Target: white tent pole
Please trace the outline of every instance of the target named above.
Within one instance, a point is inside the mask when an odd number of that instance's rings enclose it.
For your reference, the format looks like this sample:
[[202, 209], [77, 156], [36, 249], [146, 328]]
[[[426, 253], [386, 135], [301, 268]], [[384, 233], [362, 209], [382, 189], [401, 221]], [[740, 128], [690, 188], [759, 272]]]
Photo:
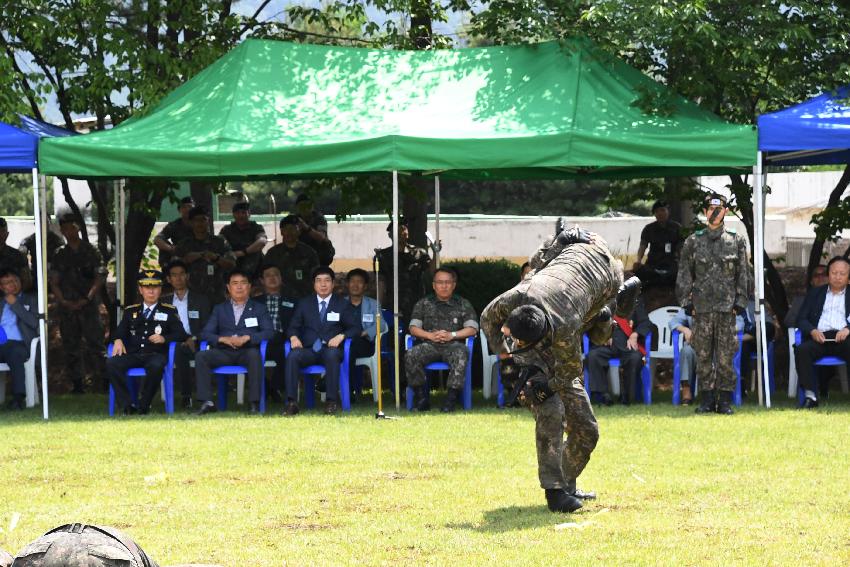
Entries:
[[124, 220], [125, 202], [123, 180], [114, 180], [115, 198], [115, 226], [116, 230], [115, 251], [116, 291], [117, 307], [116, 322], [120, 322], [125, 304], [124, 287], [124, 244], [125, 240], [124, 231]]
[[760, 268], [758, 276], [760, 291], [759, 301], [761, 309], [763, 315], [759, 321], [759, 329], [761, 333], [761, 352], [758, 358], [760, 362], [765, 395], [765, 404], [766, 408], [771, 408], [771, 397], [768, 352], [767, 354], [766, 325], [764, 265], [765, 241], [766, 196], [764, 190], [766, 183], [766, 173], [764, 169], [762, 152], [757, 153], [757, 164], [759, 179], [759, 208], [760, 212], [757, 223], [760, 228], [760, 239], [761, 243], [760, 250]]
[[393, 187], [393, 232], [392, 236], [393, 250], [393, 309], [395, 334], [394, 341], [395, 400], [396, 404], [396, 410], [400, 411], [400, 348], [398, 326], [399, 328], [399, 267], [398, 263], [399, 259], [398, 237], [399, 227], [399, 203], [398, 172], [394, 170], [392, 175]]
[[43, 232], [46, 224], [42, 214], [40, 187], [37, 168], [32, 168], [33, 186], [33, 198], [35, 229], [35, 256], [34, 260], [36, 271], [38, 320], [39, 328], [39, 349], [41, 365], [42, 402], [43, 414], [43, 419], [49, 420], [47, 372], [47, 357], [46, 298], [47, 294], [46, 289], [47, 284], [46, 277], [46, 249], [45, 244], [46, 236]]
[[440, 268], [441, 264], [440, 251], [440, 181], [439, 176], [435, 176], [434, 181], [435, 205], [435, 255], [436, 267]]
[[770, 408], [769, 379], [765, 339], [766, 333], [764, 303], [764, 238], [763, 193], [762, 154], [758, 151], [757, 160], [753, 170], [753, 198], [754, 234], [755, 240], [753, 248], [755, 299], [756, 351], [758, 364], [756, 365], [759, 404]]

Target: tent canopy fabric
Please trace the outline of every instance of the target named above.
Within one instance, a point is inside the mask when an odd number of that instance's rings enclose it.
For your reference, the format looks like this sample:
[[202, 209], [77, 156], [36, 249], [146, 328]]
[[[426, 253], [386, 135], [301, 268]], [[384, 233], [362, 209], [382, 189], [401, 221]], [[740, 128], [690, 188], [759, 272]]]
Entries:
[[828, 92], [794, 106], [772, 113], [763, 115], [758, 118], [759, 137], [759, 150], [766, 153], [765, 158], [766, 165], [798, 165], [841, 164], [850, 163], [850, 105], [847, 100], [850, 96], [850, 86], [845, 86], [834, 92]]
[[74, 133], [59, 127], [42, 122], [25, 116], [20, 116], [22, 124], [20, 128], [0, 122], [0, 173], [28, 173], [37, 166], [37, 148], [40, 138], [70, 136]]
[[[399, 51], [300, 44], [268, 40], [246, 40], [175, 91], [144, 116], [110, 130], [63, 140], [49, 140], [39, 148], [44, 173], [77, 177], [161, 177], [175, 179], [220, 179], [355, 174], [400, 171], [458, 177], [645, 177], [671, 171], [694, 174], [741, 171], [755, 162], [757, 137], [754, 127], [730, 124], [682, 98], [583, 39], [530, 45], [427, 51]], [[649, 93], [658, 93], [672, 101], [672, 113], [646, 115], [635, 104]]]

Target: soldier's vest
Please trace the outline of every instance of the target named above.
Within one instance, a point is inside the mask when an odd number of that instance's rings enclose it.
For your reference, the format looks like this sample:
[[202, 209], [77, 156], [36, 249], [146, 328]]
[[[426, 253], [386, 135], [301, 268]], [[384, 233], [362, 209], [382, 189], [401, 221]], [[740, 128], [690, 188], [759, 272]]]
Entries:
[[123, 533], [113, 528], [81, 524], [66, 524], [50, 531], [31, 543], [18, 554], [11, 567], [158, 567], [133, 540]]

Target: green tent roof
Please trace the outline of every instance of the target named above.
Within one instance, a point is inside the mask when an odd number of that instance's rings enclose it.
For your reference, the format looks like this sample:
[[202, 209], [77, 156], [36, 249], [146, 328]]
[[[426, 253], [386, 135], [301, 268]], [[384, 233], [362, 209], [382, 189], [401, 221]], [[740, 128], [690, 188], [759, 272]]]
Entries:
[[400, 51], [335, 47], [264, 40], [247, 40], [176, 90], [144, 116], [107, 131], [76, 137], [47, 140], [39, 146], [40, 168], [44, 173], [74, 177], [157, 177], [184, 179], [333, 175], [396, 171], [435, 173], [449, 177], [630, 177], [719, 173], [751, 167], [755, 163], [757, 139], [754, 127], [730, 124], [682, 98], [673, 96], [675, 111], [665, 116], [645, 114], [634, 104], [642, 94], [666, 88], [584, 40], [512, 46], [429, 51]]

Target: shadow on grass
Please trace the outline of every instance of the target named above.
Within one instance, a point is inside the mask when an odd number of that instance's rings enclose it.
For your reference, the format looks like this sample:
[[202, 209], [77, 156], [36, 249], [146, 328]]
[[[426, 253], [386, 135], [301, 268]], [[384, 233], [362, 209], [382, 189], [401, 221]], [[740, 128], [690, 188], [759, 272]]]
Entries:
[[482, 523], [467, 522], [446, 524], [446, 527], [450, 529], [472, 531], [482, 533], [500, 533], [533, 529], [544, 527], [550, 527], [562, 522], [579, 521], [583, 514], [580, 512], [576, 514], [552, 514], [542, 501], [540, 505], [532, 506], [509, 506], [495, 509], [484, 512]]

